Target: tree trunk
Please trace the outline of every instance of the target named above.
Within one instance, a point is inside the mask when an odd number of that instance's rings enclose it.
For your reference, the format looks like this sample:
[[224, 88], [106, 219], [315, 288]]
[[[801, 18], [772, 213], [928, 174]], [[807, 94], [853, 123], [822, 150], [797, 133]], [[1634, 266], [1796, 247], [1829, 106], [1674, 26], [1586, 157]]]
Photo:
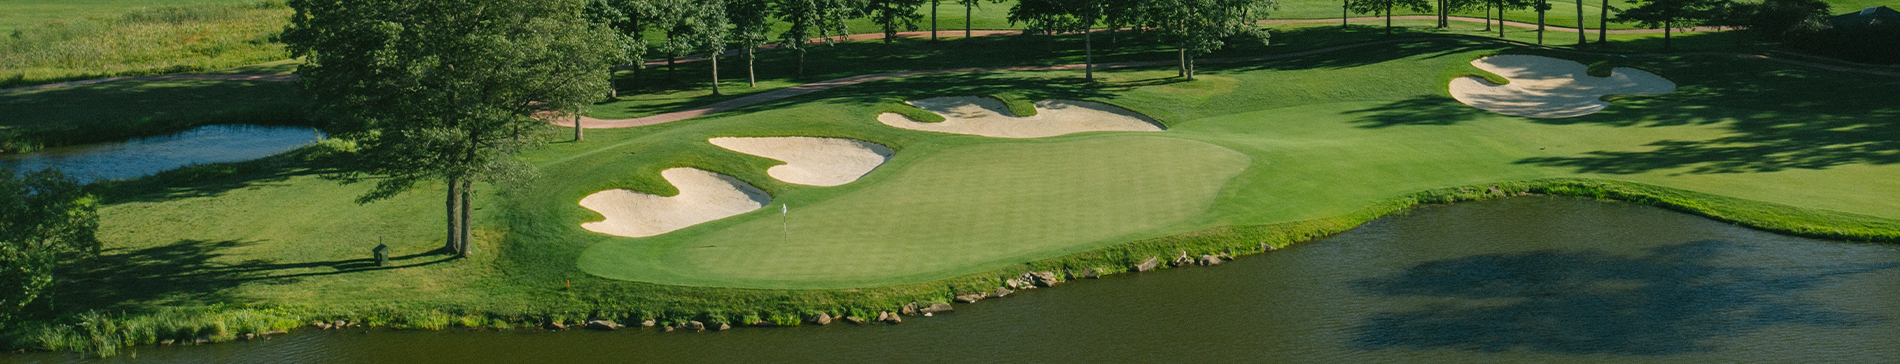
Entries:
[[1483, 31], [1487, 32], [1491, 30], [1491, 20], [1492, 10], [1490, 6], [1487, 6], [1485, 10], [1486, 10], [1485, 17], [1485, 23], [1486, 27]]
[[1092, 44], [1092, 29], [1086, 28], [1084, 29], [1085, 41], [1085, 80], [1093, 82]]
[[930, 40], [934, 42], [938, 40], [938, 9], [939, 1], [933, 1], [931, 3], [931, 36]]
[[1541, 45], [1544, 44], [1545, 20], [1546, 11], [1545, 6], [1545, 0], [1540, 0], [1537, 4], [1538, 17], [1537, 44]]
[[574, 117], [574, 141], [579, 142], [583, 140], [583, 130], [581, 117], [578, 105], [577, 106], [577, 111]]
[[1494, 2], [1495, 6], [1498, 10], [1498, 28], [1499, 36], [1501, 39], [1505, 37], [1505, 30], [1506, 26], [1502, 23], [1506, 20], [1503, 18], [1505, 10], [1503, 6], [1502, 0], [1498, 0]]
[[973, 13], [972, 10], [973, 6], [972, 3], [965, 3], [966, 11], [966, 30], [965, 35], [966, 39], [971, 38], [972, 36], [972, 19], [971, 17]]
[[468, 257], [472, 252], [472, 192], [473, 188], [471, 180], [465, 178], [462, 182], [461, 192], [461, 213], [460, 236], [459, 240], [460, 248], [458, 252], [458, 256], [464, 258]]
[[1185, 47], [1178, 50], [1179, 61], [1178, 66], [1178, 77], [1188, 77], [1187, 68], [1187, 57]]
[[669, 80], [674, 78], [674, 74], [676, 69], [676, 55], [669, 55], [667, 61], [667, 77]]
[[804, 77], [806, 51], [801, 44], [801, 48], [797, 49], [797, 67], [796, 76], [801, 78]]
[[1194, 81], [1195, 71], [1194, 55], [1190, 54], [1187, 56], [1186, 69], [1187, 81]]
[[1665, 22], [1664, 32], [1665, 36], [1664, 50], [1668, 51], [1672, 50], [1671, 38], [1673, 25], [1669, 22]]
[[718, 58], [720, 51], [713, 51], [709, 59], [711, 67], [712, 81], [712, 95], [720, 95], [718, 70], [719, 62]]
[[452, 178], [447, 181], [447, 188], [445, 201], [446, 219], [446, 242], [443, 250], [452, 253], [458, 252], [460, 246], [459, 242], [460, 230], [460, 201], [459, 191], [460, 181]]
[[747, 48], [747, 53], [746, 57], [747, 61], [748, 81], [749, 87], [756, 88], [755, 55], [755, 48]]
[[1342, 29], [1348, 27], [1349, 12], [1350, 0], [1342, 0]]
[[1388, 6], [1385, 12], [1386, 22], [1386, 35], [1388, 36], [1392, 35], [1392, 20], [1393, 0], [1387, 0]]
[[1582, 4], [1582, 0], [1575, 0], [1577, 12], [1578, 36], [1579, 38], [1578, 45], [1583, 45], [1587, 43], [1587, 28], [1585, 28], [1585, 22]]
[[1607, 42], [1607, 29], [1608, 9], [1608, 0], [1603, 0], [1601, 8], [1599, 27], [1599, 38], [1598, 43], [1603, 44]]
[[1448, 10], [1446, 6], [1448, 4], [1448, 0], [1438, 0], [1437, 5], [1437, 28], [1448, 28]]

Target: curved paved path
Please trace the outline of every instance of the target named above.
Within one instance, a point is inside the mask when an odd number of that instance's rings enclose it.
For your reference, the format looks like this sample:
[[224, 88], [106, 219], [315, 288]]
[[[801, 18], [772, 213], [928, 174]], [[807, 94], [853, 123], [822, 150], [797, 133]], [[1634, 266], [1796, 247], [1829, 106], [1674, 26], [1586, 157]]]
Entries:
[[[909, 71], [862, 75], [809, 83], [732, 99], [690, 109], [631, 119], [601, 119], [581, 116], [582, 127], [588, 129], [622, 128], [651, 125], [687, 119], [839, 87], [886, 79], [932, 74], [993, 71], [1081, 70], [1085, 64], [1068, 64], [1048, 66], [1025, 66], [990, 68], [967, 68]], [[1484, 41], [1582, 54], [1607, 55], [1611, 54], [1571, 50], [1498, 39], [1471, 37], [1434, 37], [1385, 40], [1330, 47], [1286, 54], [1196, 60], [1197, 63], [1210, 64], [1262, 61], [1297, 57], [1369, 46], [1412, 41], [1433, 41], [1449, 39], [1460, 39]], [[1709, 52], [1691, 52], [1687, 53], [1643, 54], [1634, 56], [1643, 57], [1701, 55], [1732, 56], [1767, 60], [1789, 64], [1823, 69], [1895, 77], [1900, 77], [1900, 72], [1872, 70], [1801, 61], [1754, 54]], [[1175, 65], [1177, 60], [1105, 63], [1095, 64], [1099, 68], [1119, 68]], [[573, 127], [572, 117], [564, 117], [552, 123], [563, 126]]]

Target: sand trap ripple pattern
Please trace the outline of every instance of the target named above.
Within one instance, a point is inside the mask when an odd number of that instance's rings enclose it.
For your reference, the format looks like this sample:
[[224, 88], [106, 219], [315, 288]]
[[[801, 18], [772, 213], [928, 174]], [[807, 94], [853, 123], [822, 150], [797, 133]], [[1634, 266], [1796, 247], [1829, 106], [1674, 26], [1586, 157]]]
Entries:
[[1563, 118], [1581, 116], [1598, 112], [1608, 106], [1608, 102], [1600, 100], [1602, 96], [1619, 94], [1642, 95], [1672, 93], [1677, 86], [1672, 82], [1649, 72], [1628, 68], [1615, 68], [1610, 77], [1595, 77], [1587, 74], [1587, 66], [1577, 62], [1540, 56], [1520, 55], [1502, 55], [1476, 59], [1471, 64], [1479, 68], [1506, 78], [1510, 83], [1498, 85], [1477, 77], [1464, 77], [1452, 80], [1448, 90], [1455, 99], [1470, 106], [1506, 115], [1536, 118]]
[[763, 191], [747, 183], [732, 177], [700, 169], [681, 167], [661, 171], [662, 176], [680, 191], [676, 196], [666, 197], [623, 189], [608, 190], [595, 193], [582, 199], [579, 204], [604, 216], [604, 221], [583, 223], [582, 227], [590, 231], [626, 237], [643, 237], [657, 235], [694, 225], [740, 214], [761, 208], [772, 199]]
[[773, 178], [790, 183], [817, 186], [836, 186], [853, 182], [891, 158], [893, 151], [883, 145], [854, 139], [809, 137], [723, 137], [709, 139], [710, 143], [733, 151], [782, 161], [787, 164], [772, 167], [766, 171]]
[[1158, 123], [1144, 115], [1119, 107], [1098, 102], [1063, 100], [1047, 100], [1035, 102], [1038, 115], [1025, 117], [1012, 115], [1004, 103], [994, 98], [961, 96], [922, 99], [908, 102], [917, 107], [943, 116], [946, 121], [934, 123], [918, 122], [900, 114], [886, 113], [878, 116], [878, 121], [893, 127], [915, 130], [1006, 138], [1036, 138], [1091, 131], [1163, 131]]

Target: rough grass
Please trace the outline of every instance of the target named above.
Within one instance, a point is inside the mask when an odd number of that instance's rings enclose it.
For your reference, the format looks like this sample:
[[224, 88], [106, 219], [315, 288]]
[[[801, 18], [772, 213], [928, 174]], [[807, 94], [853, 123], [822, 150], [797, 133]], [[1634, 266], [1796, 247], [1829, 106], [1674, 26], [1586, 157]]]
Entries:
[[[501, 326], [584, 319], [730, 322], [753, 316], [788, 322], [820, 312], [865, 315], [913, 301], [944, 302], [954, 293], [993, 289], [1001, 277], [1032, 269], [1113, 268], [1151, 255], [1253, 249], [1310, 240], [1419, 203], [1447, 202], [1522, 191], [1635, 200], [1776, 231], [1852, 240], [1893, 241], [1900, 207], [1892, 122], [1900, 112], [1881, 97], [1899, 81], [1729, 57], [1591, 57], [1453, 40], [1408, 42], [1285, 60], [1202, 66], [1202, 81], [1178, 82], [1171, 68], [1110, 70], [1095, 84], [1081, 83], [1078, 72], [1022, 72], [936, 75], [861, 84], [687, 121], [640, 128], [590, 131], [586, 143], [552, 143], [522, 156], [540, 167], [544, 178], [525, 188], [483, 186], [477, 205], [477, 254], [473, 259], [446, 261], [426, 252], [440, 246], [440, 188], [429, 186], [394, 200], [359, 206], [348, 202], [367, 187], [322, 180], [322, 153], [293, 154], [252, 162], [204, 166], [99, 188], [106, 199], [102, 236], [113, 250], [61, 286], [62, 301], [140, 315], [168, 308], [240, 303], [294, 308], [304, 318], [349, 318], [386, 326], [435, 327], [463, 322]], [[873, 118], [900, 100], [946, 95], [994, 95], [1005, 91], [1031, 99], [1058, 98], [1105, 101], [1151, 115], [1171, 127], [1169, 132], [1126, 134], [1216, 145], [1248, 156], [1252, 164], [1222, 187], [1213, 204], [1188, 222], [1073, 246], [1102, 249], [1020, 257], [1019, 264], [967, 264], [960, 270], [888, 280], [910, 282], [848, 289], [750, 289], [677, 286], [600, 278], [575, 267], [594, 243], [620, 239], [586, 232], [577, 225], [595, 217], [574, 203], [587, 193], [615, 187], [671, 194], [658, 170], [690, 165], [734, 176], [759, 186], [794, 209], [849, 202], [913, 173], [926, 173], [924, 160], [966, 148], [1116, 139], [1107, 134], [1023, 141], [916, 132], [882, 126]], [[1499, 52], [1530, 53], [1653, 71], [1682, 85], [1675, 94], [1621, 98], [1597, 116], [1549, 120], [1506, 117], [1465, 107], [1443, 94], [1446, 80], [1471, 72], [1470, 59]], [[826, 188], [787, 185], [764, 174], [773, 161], [730, 152], [703, 142], [708, 136], [844, 136], [892, 146], [909, 164], [893, 162], [857, 184]], [[771, 215], [753, 213], [642, 241], [689, 241], [774, 222]], [[395, 269], [368, 268], [368, 247], [389, 243], [401, 259]], [[1373, 28], [1324, 35], [1320, 29], [1294, 39], [1378, 39]], [[861, 251], [828, 256], [838, 264], [857, 264]], [[48, 330], [74, 330], [70, 320], [55, 318]], [[7, 330], [24, 338], [48, 331]], [[349, 148], [325, 143], [338, 154]]]
[[16, 30], [10, 36], [0, 37], [0, 88], [107, 77], [200, 72], [286, 59], [288, 55], [277, 40], [292, 11], [279, 1], [246, 5], [203, 5], [142, 8], [119, 16], [58, 20]]

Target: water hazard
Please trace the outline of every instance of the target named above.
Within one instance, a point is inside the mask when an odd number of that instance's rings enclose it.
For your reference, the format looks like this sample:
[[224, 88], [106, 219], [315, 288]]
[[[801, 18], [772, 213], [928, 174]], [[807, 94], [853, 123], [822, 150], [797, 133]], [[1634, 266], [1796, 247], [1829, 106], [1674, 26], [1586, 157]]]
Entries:
[[169, 135], [134, 139], [122, 142], [92, 144], [48, 149], [31, 153], [14, 155], [0, 155], [0, 165], [22, 171], [56, 168], [83, 182], [140, 177], [189, 165], [241, 161], [259, 158], [289, 150], [318, 140], [321, 134], [313, 128], [303, 127], [237, 125], [209, 125]]
[[[690, 362], [1112, 362], [1409, 363], [1636, 362], [1900, 362], [1900, 252], [1894, 245], [1833, 242], [1773, 235], [1655, 208], [1577, 199], [1533, 197], [1425, 208], [1385, 219], [1335, 237], [1210, 268], [1189, 268], [1092, 280], [959, 306], [953, 314], [908, 319], [900, 325], [769, 328], [697, 333], [544, 331], [301, 331], [272, 340], [191, 347], [136, 347], [110, 361], [166, 363], [210, 362], [397, 363], [685, 361]], [[70, 354], [37, 354], [0, 359], [49, 363], [76, 361]]]

